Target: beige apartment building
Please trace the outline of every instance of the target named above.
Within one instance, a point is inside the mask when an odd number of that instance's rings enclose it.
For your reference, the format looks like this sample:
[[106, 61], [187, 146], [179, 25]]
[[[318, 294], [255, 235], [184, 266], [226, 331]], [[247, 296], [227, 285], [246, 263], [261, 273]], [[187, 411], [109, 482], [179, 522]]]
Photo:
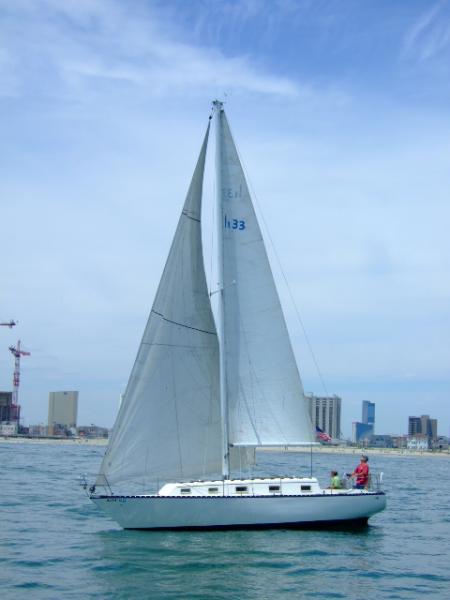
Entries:
[[78, 391], [61, 391], [57, 392], [49, 392], [48, 428], [49, 435], [52, 435], [62, 428], [67, 428], [76, 427], [77, 421], [78, 399]]
[[339, 439], [341, 435], [341, 398], [335, 395], [327, 397], [316, 396], [308, 393], [305, 397], [314, 430], [317, 427], [335, 439]]

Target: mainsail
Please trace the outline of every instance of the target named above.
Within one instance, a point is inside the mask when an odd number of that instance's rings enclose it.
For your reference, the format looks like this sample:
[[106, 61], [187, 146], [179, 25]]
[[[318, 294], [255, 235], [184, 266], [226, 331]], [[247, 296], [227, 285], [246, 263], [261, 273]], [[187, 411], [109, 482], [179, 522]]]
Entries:
[[205, 159], [209, 130], [208, 126], [198, 161], [162, 277], [110, 441], [97, 481], [97, 485], [126, 483], [147, 484], [151, 481], [179, 481], [217, 476], [222, 472], [222, 436], [219, 393], [219, 352], [217, 336], [208, 293], [204, 268], [201, 235], [201, 204]]
[[220, 189], [222, 232], [222, 271], [223, 325], [221, 349], [224, 353], [226, 400], [228, 416], [228, 438], [231, 446], [292, 445], [312, 444], [314, 440], [301, 382], [263, 240], [251, 200], [244, 174], [225, 114], [220, 102], [218, 112], [218, 162]]

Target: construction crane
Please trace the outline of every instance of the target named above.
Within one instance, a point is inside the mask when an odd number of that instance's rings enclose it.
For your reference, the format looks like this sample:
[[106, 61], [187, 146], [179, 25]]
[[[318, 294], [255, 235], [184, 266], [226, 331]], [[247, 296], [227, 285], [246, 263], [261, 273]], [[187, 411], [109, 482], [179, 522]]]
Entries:
[[20, 339], [17, 343], [17, 347], [11, 346], [8, 348], [15, 358], [15, 366], [13, 380], [13, 392], [12, 403], [15, 408], [16, 418], [19, 423], [20, 417], [19, 394], [20, 374], [20, 362], [21, 356], [30, 356], [31, 353], [20, 349], [21, 342]]
[[17, 325], [17, 321], [15, 321], [11, 319], [9, 322], [2, 322], [1, 321], [0, 326], [5, 326], [11, 328]]

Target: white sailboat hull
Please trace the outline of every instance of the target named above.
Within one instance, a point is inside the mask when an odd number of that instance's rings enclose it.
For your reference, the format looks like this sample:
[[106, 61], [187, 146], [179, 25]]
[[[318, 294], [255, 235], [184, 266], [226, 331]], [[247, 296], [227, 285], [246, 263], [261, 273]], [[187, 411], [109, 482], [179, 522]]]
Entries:
[[386, 507], [386, 498], [383, 492], [356, 492], [331, 493], [309, 496], [254, 496], [181, 497], [166, 497], [157, 495], [135, 496], [91, 496], [92, 501], [124, 529], [202, 529], [299, 527], [336, 525], [348, 523], [366, 523], [369, 518]]

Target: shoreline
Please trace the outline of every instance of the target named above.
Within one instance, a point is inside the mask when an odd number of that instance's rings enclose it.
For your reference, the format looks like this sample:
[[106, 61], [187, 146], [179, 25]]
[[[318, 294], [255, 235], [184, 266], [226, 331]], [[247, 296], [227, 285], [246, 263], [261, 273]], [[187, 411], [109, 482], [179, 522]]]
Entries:
[[[426, 451], [392, 448], [364, 448], [333, 446], [328, 446], [300, 447], [291, 447], [290, 446], [277, 448], [263, 447], [257, 449], [258, 452], [277, 452], [300, 453], [308, 453], [325, 454], [338, 454], [361, 455], [359, 454], [390, 456], [391, 457], [433, 457], [450, 458], [450, 451]], [[109, 440], [106, 438], [41, 438], [0, 436], [0, 443], [25, 444], [36, 444], [41, 445], [45, 444], [56, 445], [106, 446]]]
[[450, 451], [428, 451], [397, 448], [367, 448], [340, 446], [321, 446], [308, 447], [308, 446], [272, 448], [266, 447], [259, 448], [258, 451], [267, 452], [282, 452], [295, 453], [336, 454], [360, 455], [364, 454], [369, 456], [378, 455], [394, 457], [437, 457], [450, 458]]
[[71, 445], [93, 445], [106, 446], [108, 443], [108, 438], [58, 438], [36, 437], [26, 437], [4, 436], [0, 436], [0, 443], [8, 443], [19, 444], [23, 443], [27, 444], [31, 443], [43, 445], [41, 444]]

